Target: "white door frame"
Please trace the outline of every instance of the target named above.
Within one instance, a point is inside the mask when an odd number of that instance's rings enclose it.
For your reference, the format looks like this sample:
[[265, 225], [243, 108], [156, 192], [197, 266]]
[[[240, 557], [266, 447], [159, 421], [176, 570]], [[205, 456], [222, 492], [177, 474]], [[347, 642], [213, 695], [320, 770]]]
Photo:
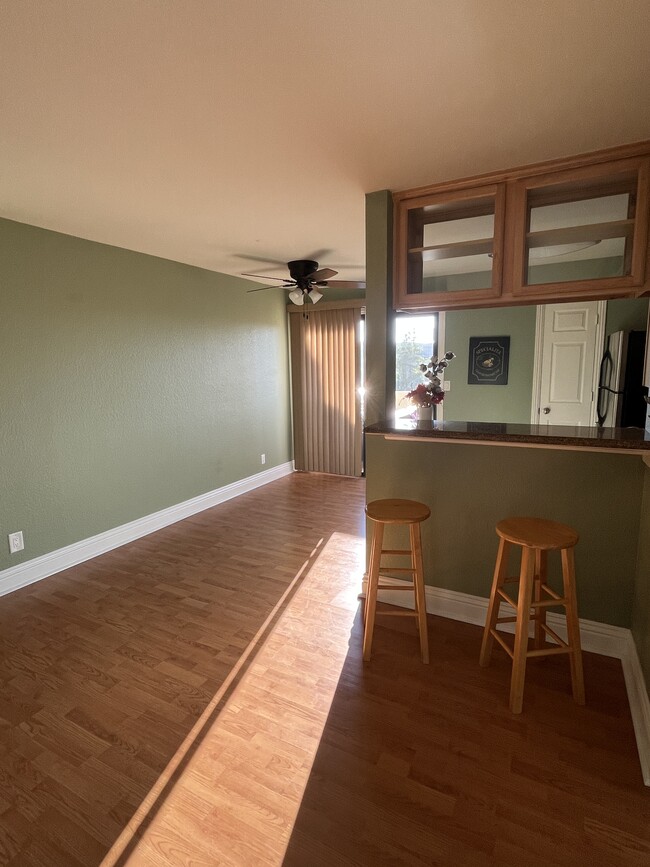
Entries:
[[[543, 364], [542, 359], [542, 351], [544, 336], [544, 309], [546, 305], [537, 305], [536, 312], [535, 347], [532, 382], [531, 425], [540, 424], [539, 412], [541, 401], [541, 389]], [[605, 325], [607, 306], [607, 301], [598, 301], [596, 330], [595, 335], [595, 349], [592, 380], [592, 391], [595, 397], [598, 385], [599, 373], [599, 363], [604, 347]], [[592, 402], [591, 425], [597, 424], [596, 411], [596, 399]], [[573, 299], [578, 303], [580, 299]]]

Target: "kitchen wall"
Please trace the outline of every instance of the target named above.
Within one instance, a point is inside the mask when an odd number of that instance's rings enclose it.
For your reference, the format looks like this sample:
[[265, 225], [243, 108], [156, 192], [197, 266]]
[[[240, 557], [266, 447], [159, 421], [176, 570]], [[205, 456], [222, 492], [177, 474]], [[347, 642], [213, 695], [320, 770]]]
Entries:
[[[387, 441], [376, 435], [366, 437], [366, 480], [368, 501], [389, 497], [413, 499], [429, 504], [434, 516], [422, 525], [426, 584], [488, 598], [497, 550], [496, 521], [511, 515], [533, 515], [570, 524], [577, 529], [581, 537], [575, 552], [580, 617], [624, 627], [631, 627], [644, 468], [640, 456], [420, 441]], [[551, 559], [555, 575], [559, 571], [559, 556]], [[644, 598], [648, 606], [646, 626], [650, 626], [650, 598]], [[519, 572], [514, 560], [509, 575]], [[402, 547], [391, 543], [390, 536], [384, 547]]]
[[[266, 470], [291, 458], [286, 308], [283, 290], [246, 294], [251, 283], [221, 274], [0, 219], [0, 570], [262, 471], [259, 454], [266, 453]], [[6, 535], [23, 529], [26, 551], [12, 557], [7, 552]]]
[[645, 331], [647, 327], [649, 298], [639, 298], [637, 299], [615, 299], [607, 301], [606, 325], [605, 330], [607, 335], [620, 330], [630, 331], [635, 330], [641, 330]]
[[[452, 386], [444, 401], [444, 419], [449, 420], [468, 420], [530, 424], [531, 414], [536, 318], [536, 306], [530, 306], [449, 311], [445, 315], [445, 348], [453, 350], [458, 355], [449, 369], [448, 376]], [[467, 385], [469, 336], [499, 336], [511, 336], [508, 384], [504, 386], [490, 385]], [[635, 299], [615, 299], [607, 302], [606, 335], [619, 330], [646, 330], [648, 311], [648, 298]]]
[[383, 190], [366, 196], [366, 309], [365, 330], [366, 334], [365, 409], [365, 423], [371, 424], [386, 417], [393, 417], [394, 411], [395, 366], [394, 313], [392, 305], [392, 283], [393, 249], [392, 239], [393, 209], [392, 197], [389, 191]]
[[[529, 424], [531, 415], [532, 382], [535, 346], [536, 306], [522, 306], [518, 307], [450, 311], [445, 314], [445, 349], [454, 351], [458, 357], [450, 363], [447, 377], [451, 383], [451, 390], [444, 396], [444, 419], [451, 420], [520, 423]], [[510, 350], [508, 380], [507, 385], [482, 385], [468, 384], [469, 340], [470, 336], [510, 336]]]

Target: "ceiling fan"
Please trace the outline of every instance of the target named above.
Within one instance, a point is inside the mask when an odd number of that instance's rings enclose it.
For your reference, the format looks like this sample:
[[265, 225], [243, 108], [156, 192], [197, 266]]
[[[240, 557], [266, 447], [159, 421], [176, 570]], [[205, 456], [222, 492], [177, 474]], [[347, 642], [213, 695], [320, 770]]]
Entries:
[[[281, 278], [249, 273], [242, 274], [242, 276], [254, 277], [269, 280], [279, 281], [284, 284], [283, 288], [290, 288], [289, 298], [295, 304], [301, 306], [307, 298], [315, 305], [324, 295], [318, 290], [333, 287], [344, 289], [365, 289], [366, 284], [362, 281], [331, 280], [338, 272], [329, 268], [319, 269], [317, 260], [295, 260], [287, 263], [289, 278]], [[266, 286], [258, 289], [247, 290], [251, 292], [262, 291], [274, 287]]]

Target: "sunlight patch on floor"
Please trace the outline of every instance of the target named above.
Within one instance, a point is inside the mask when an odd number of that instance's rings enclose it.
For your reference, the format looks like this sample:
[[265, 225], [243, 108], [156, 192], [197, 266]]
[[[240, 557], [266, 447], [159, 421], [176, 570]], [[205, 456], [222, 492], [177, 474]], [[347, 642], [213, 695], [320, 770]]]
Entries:
[[[350, 633], [357, 609], [365, 556], [364, 539], [335, 532], [302, 568], [245, 653], [235, 670], [199, 721], [159, 781], [105, 859], [101, 867], [153, 865], [237, 865], [250, 864], [281, 865], [348, 650]], [[252, 661], [216, 717], [214, 711], [223, 696], [250, 657]], [[296, 583], [299, 588], [277, 617]], [[268, 632], [268, 624], [279, 617]]]

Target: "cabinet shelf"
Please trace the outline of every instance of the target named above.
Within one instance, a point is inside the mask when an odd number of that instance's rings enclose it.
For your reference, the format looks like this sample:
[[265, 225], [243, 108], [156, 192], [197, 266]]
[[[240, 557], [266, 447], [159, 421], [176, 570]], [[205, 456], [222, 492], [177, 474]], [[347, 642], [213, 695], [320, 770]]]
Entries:
[[557, 246], [579, 242], [596, 242], [607, 239], [620, 238], [632, 238], [634, 230], [634, 220], [621, 220], [614, 221], [530, 232], [526, 235], [528, 248], [533, 248], [549, 246]]
[[421, 255], [423, 261], [439, 260], [485, 254], [491, 254], [493, 251], [493, 238], [487, 238], [451, 243], [447, 244], [422, 247], [415, 247], [408, 250], [409, 254]]

